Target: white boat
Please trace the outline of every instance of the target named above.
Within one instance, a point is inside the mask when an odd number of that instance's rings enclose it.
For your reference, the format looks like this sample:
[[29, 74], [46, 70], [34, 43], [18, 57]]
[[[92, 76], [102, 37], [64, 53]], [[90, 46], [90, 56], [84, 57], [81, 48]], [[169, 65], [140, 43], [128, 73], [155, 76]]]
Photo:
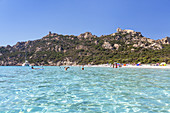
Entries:
[[29, 62], [26, 60], [24, 61], [26, 62], [21, 65], [23, 66], [30, 66]]
[[31, 66], [29, 62], [27, 60], [27, 53], [25, 49], [25, 63], [22, 64], [22, 66]]

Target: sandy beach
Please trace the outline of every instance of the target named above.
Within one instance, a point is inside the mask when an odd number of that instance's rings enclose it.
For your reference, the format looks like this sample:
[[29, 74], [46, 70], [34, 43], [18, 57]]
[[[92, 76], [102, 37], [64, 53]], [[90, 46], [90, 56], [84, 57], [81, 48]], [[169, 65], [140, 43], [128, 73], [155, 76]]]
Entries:
[[[164, 66], [151, 66], [147, 64], [142, 64], [141, 66], [137, 66], [131, 65], [123, 66], [120, 68], [147, 68], [150, 69], [148, 68], [155, 69], [170, 69], [170, 65]], [[102, 64], [98, 65], [85, 65], [85, 67], [112, 67], [112, 65], [106, 64]]]
[[124, 66], [121, 68], [146, 68], [150, 69], [148, 68], [157, 69], [170, 69], [170, 65], [166, 66], [153, 66], [147, 65], [137, 66], [127, 65], [129, 66]]

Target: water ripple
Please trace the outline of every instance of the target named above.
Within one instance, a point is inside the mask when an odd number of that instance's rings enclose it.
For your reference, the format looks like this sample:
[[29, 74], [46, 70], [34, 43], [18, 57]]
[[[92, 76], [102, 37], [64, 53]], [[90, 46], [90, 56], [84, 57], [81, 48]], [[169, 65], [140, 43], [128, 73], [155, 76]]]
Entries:
[[71, 67], [68, 71], [64, 71], [64, 67], [47, 67], [43, 70], [32, 70], [26, 67], [13, 67], [0, 67], [0, 86], [1, 90], [0, 95], [0, 112], [41, 112], [100, 112], [112, 112], [116, 113], [123, 112], [129, 113], [134, 112], [169, 112], [170, 94], [170, 74], [169, 76], [170, 70], [159, 69], [129, 69], [121, 68], [117, 69], [109, 68], [98, 68], [92, 67], [87, 68], [83, 71], [78, 67]]

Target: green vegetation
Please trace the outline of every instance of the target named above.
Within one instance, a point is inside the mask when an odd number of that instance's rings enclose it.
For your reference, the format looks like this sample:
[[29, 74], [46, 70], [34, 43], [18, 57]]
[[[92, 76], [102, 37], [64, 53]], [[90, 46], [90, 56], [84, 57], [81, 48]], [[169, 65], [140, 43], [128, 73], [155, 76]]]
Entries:
[[[71, 35], [72, 36], [68, 36], [58, 35], [57, 37], [53, 36], [54, 37], [47, 37], [44, 39], [33, 41], [25, 47], [14, 48], [10, 49], [1, 47], [0, 49], [0, 53], [3, 53], [0, 57], [0, 61], [11, 62], [23, 63], [24, 62], [25, 54], [25, 49], [26, 47], [27, 54], [27, 58], [30, 63], [34, 63], [38, 64], [49, 65], [49, 62], [53, 62], [56, 63], [60, 61], [64, 61], [66, 58], [70, 58], [68, 59], [73, 62], [77, 62], [79, 64], [100, 64], [117, 62], [124, 63], [135, 63], [139, 62], [144, 63], [150, 63], [165, 62], [169, 64], [170, 64], [170, 45], [162, 45], [164, 49], [156, 50], [151, 49], [147, 49], [140, 47], [133, 47], [134, 42], [130, 41], [132, 42], [129, 44], [125, 44], [125, 39], [123, 38], [119, 40], [115, 40], [115, 36], [111, 36], [109, 35], [101, 37], [93, 38], [83, 38], [79, 39], [75, 36]], [[106, 49], [102, 47], [102, 46], [105, 40], [106, 41], [110, 43], [113, 48], [114, 49]], [[119, 44], [121, 45], [117, 51], [113, 44]], [[121, 37], [125, 37], [127, 34], [123, 35], [121, 35]], [[134, 49], [133, 51], [130, 49]], [[57, 40], [55, 39], [58, 38]]]

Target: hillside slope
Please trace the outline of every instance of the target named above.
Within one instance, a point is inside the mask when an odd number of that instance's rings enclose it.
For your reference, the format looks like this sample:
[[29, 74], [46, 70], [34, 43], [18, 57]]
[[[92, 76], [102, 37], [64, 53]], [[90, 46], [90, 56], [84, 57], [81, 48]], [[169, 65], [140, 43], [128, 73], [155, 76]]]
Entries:
[[78, 36], [70, 35], [61, 35], [54, 33], [49, 32], [49, 34], [41, 39], [33, 41], [22, 42], [18, 42], [16, 45], [12, 46], [0, 47], [0, 65], [20, 65], [24, 62], [25, 56], [25, 50], [27, 54], [27, 60], [33, 65], [66, 65], [89, 64], [99, 64], [116, 62], [125, 63], [132, 63], [136, 62], [147, 63], [165, 62], [170, 63], [170, 38], [168, 37], [164, 38], [160, 40], [155, 40], [144, 37], [140, 32], [136, 32], [132, 30], [123, 30], [118, 28], [116, 33], [111, 34], [98, 37], [89, 32], [83, 33]]

